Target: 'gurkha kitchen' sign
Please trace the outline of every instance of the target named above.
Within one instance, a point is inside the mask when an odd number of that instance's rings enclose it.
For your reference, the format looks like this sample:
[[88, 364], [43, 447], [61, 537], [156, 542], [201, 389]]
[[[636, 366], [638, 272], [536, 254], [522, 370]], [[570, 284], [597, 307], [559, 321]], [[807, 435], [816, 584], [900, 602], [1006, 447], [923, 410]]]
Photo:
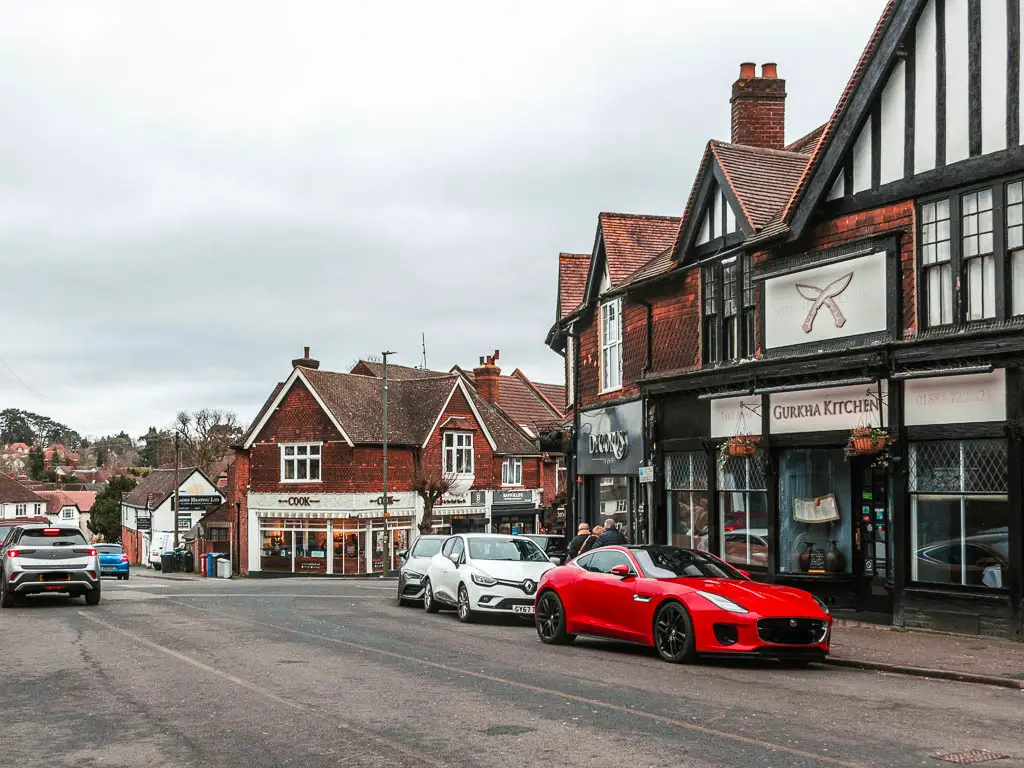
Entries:
[[869, 255], [766, 280], [764, 293], [766, 349], [776, 348], [885, 331], [887, 326], [886, 295], [886, 252], [876, 252]]

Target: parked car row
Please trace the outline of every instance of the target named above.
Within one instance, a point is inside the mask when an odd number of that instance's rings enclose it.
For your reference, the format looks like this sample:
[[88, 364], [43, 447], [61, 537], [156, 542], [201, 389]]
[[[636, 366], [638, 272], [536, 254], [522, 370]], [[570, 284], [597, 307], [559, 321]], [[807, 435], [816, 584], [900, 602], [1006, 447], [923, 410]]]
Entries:
[[461, 534], [450, 536], [422, 535], [403, 557], [397, 597], [401, 605], [420, 603], [428, 614], [444, 608], [454, 609], [463, 623], [484, 615], [509, 614], [532, 617], [539, 639], [546, 644], [568, 644], [581, 635], [615, 639], [653, 647], [662, 659], [675, 663], [692, 661], [699, 655], [742, 655], [766, 657], [801, 666], [825, 658], [830, 648], [832, 617], [829, 608], [811, 593], [790, 587], [760, 583], [710, 553], [670, 546], [610, 546], [591, 550], [567, 563], [530, 537], [521, 535]]

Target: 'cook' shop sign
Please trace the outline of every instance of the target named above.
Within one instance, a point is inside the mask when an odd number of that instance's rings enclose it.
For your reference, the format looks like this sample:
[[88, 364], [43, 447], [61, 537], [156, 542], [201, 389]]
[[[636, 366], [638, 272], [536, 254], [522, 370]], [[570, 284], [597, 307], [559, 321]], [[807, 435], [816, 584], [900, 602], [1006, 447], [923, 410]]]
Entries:
[[884, 408], [887, 401], [887, 381], [882, 380], [880, 401], [878, 384], [866, 384], [843, 387], [771, 394], [770, 399], [770, 429], [773, 434], [847, 430], [859, 425], [884, 427]]

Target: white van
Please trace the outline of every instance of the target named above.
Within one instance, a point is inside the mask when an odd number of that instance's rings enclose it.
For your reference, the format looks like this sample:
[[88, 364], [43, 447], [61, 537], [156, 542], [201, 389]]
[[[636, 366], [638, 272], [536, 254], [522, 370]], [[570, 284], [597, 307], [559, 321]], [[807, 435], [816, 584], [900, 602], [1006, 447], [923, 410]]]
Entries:
[[148, 562], [155, 570], [161, 570], [161, 556], [163, 553], [172, 552], [174, 548], [174, 534], [171, 532], [156, 532], [152, 534]]

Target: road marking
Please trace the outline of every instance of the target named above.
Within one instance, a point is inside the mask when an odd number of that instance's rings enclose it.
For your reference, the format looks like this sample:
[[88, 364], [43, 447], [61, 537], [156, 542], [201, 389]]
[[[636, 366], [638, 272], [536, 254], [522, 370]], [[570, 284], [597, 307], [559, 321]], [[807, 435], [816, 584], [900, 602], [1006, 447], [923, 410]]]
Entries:
[[[233, 619], [257, 626], [328, 642], [398, 660], [407, 661], [447, 672], [476, 678], [536, 693], [554, 696], [567, 700], [645, 719], [772, 751], [781, 752], [846, 768], [860, 768], [860, 764], [848, 762], [829, 756], [785, 746], [755, 738], [743, 736], [676, 719], [599, 700], [469, 670], [335, 638], [244, 618], [233, 615], [229, 617], [219, 612], [220, 617]], [[209, 609], [185, 603], [177, 603], [183, 606], [205, 612], [213, 612]]]
[[[307, 710], [305, 706], [282, 698], [266, 691], [254, 684], [223, 671], [205, 664], [174, 650], [161, 645], [95, 617], [83, 611], [78, 611], [79, 615], [111, 631], [118, 633], [143, 645], [159, 651], [269, 699], [275, 702], [296, 710]], [[450, 768], [450, 764], [436, 760], [430, 756], [409, 748], [401, 744], [358, 727], [333, 720], [330, 726], [359, 735], [363, 738], [403, 754], [435, 768]]]
[[244, 593], [185, 593], [169, 595], [163, 594], [155, 596], [164, 599], [168, 599], [173, 602], [173, 598], [190, 598], [251, 597], [264, 599], [268, 597], [300, 598], [321, 600], [325, 599], [359, 600], [380, 600], [380, 596], [353, 595], [294, 594], [286, 593], [261, 594]]
[[156, 650], [196, 667], [207, 673], [223, 678], [237, 685], [287, 707], [299, 710], [305, 709], [302, 705], [284, 699], [262, 689], [254, 684], [212, 667], [174, 650], [161, 645], [95, 617], [83, 611], [78, 611], [79, 615], [86, 619], [131, 639], [138, 643]]

